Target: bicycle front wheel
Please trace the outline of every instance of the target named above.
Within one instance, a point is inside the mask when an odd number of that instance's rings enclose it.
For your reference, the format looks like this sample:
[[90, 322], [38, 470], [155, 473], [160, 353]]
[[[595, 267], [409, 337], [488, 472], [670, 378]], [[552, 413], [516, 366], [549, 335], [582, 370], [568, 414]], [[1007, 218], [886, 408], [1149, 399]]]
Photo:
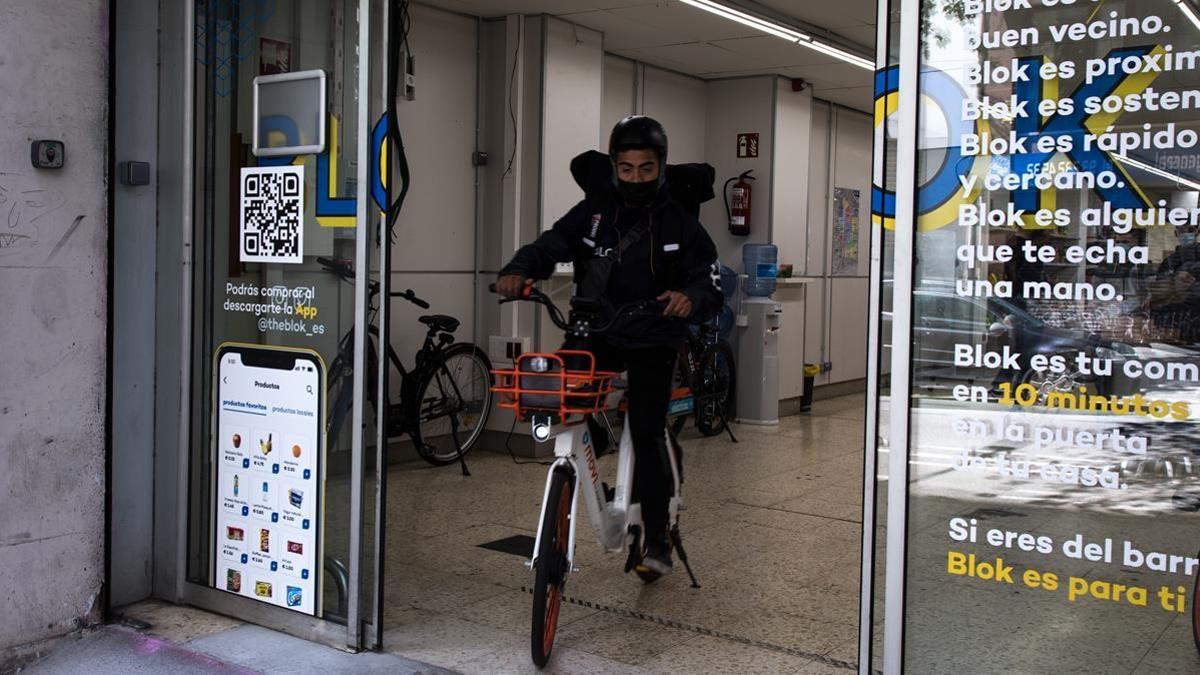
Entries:
[[553, 471], [540, 533], [539, 549], [535, 566], [535, 581], [533, 597], [531, 636], [531, 657], [538, 668], [544, 667], [549, 659], [553, 647], [568, 567], [567, 551], [570, 529], [570, 515], [573, 498], [574, 481], [570, 472], [562, 467]]
[[472, 344], [461, 343], [450, 346], [440, 359], [426, 370], [417, 389], [412, 413], [416, 421], [411, 430], [416, 449], [423, 459], [435, 465], [444, 465], [457, 461], [460, 452], [465, 455], [482, 434], [491, 406], [491, 364], [484, 352]]
[[705, 436], [712, 436], [723, 432], [731, 415], [734, 402], [735, 380], [735, 368], [731, 346], [724, 342], [720, 342], [709, 346], [701, 359], [697, 375], [697, 389], [695, 393], [696, 425], [701, 434]]

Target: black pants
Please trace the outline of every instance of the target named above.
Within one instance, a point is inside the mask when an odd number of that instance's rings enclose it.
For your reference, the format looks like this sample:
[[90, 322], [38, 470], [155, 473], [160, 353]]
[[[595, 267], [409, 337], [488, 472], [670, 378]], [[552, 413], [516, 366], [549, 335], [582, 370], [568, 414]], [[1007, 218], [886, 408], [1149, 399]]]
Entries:
[[633, 349], [615, 349], [598, 340], [590, 348], [596, 359], [597, 369], [615, 371], [627, 370], [627, 406], [626, 422], [629, 426], [635, 454], [633, 498], [640, 503], [647, 537], [664, 537], [667, 531], [669, 515], [669, 501], [674, 487], [666, 446], [666, 422], [678, 349], [670, 346]]

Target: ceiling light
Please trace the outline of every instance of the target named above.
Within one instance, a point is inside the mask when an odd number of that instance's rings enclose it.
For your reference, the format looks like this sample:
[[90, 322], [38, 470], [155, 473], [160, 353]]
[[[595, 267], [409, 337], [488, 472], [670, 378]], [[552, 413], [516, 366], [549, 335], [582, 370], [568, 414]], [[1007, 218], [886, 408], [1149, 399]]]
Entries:
[[1191, 188], [1194, 190], [1200, 190], [1200, 184], [1183, 178], [1179, 176], [1160, 169], [1156, 167], [1131, 158], [1124, 155], [1114, 153], [1113, 157], [1128, 165], [1141, 169], [1155, 175], [1173, 180], [1180, 185]]
[[680, 0], [684, 3], [722, 17], [804, 46], [870, 71], [875, 71], [874, 62], [868, 59], [837, 47], [814, 40], [811, 36], [783, 25], [762, 19], [710, 0]]
[[851, 64], [872, 71], [876, 70], [873, 62], [865, 58], [846, 51], [814, 40], [799, 43], [809, 48], [826, 54], [847, 62]]
[[684, 3], [767, 33], [794, 42], [810, 39], [807, 35], [781, 25], [767, 21], [726, 6], [718, 4], [709, 0], [682, 0]]
[[1184, 0], [1174, 0], [1175, 3], [1179, 8], [1196, 27], [1196, 28], [1200, 29], [1200, 16], [1198, 16], [1193, 8]]

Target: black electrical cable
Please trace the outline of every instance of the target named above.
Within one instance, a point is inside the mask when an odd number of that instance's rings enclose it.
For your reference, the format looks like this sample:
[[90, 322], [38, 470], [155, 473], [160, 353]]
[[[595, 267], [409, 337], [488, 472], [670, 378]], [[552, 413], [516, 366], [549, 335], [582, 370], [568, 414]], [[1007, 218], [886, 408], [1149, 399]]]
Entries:
[[517, 149], [517, 121], [514, 108], [513, 93], [518, 62], [518, 57], [524, 30], [523, 24], [518, 23], [517, 30], [517, 38], [513, 53], [513, 66], [510, 75], [510, 80], [508, 90], [508, 104], [513, 136], [513, 149], [508, 159], [506, 168], [500, 179], [502, 180], [510, 174], [515, 160], [515, 156]]
[[738, 179], [736, 176], [726, 181], [723, 187], [723, 195], [725, 208], [727, 216], [727, 223], [732, 222], [732, 216], [729, 203], [728, 192], [729, 185]]
[[[391, 154], [395, 155], [400, 180], [399, 193], [389, 206], [386, 220], [389, 241], [395, 241], [395, 226], [409, 190], [411, 179], [410, 169], [404, 147], [402, 134], [399, 127], [396, 106], [400, 66], [400, 55], [402, 46], [406, 56], [411, 53], [408, 38], [411, 27], [411, 19], [409, 13], [409, 0], [391, 0], [388, 12], [399, 18], [399, 21], [389, 21], [388, 30], [388, 78], [386, 95], [387, 133]], [[392, 183], [389, 179], [389, 192]]]

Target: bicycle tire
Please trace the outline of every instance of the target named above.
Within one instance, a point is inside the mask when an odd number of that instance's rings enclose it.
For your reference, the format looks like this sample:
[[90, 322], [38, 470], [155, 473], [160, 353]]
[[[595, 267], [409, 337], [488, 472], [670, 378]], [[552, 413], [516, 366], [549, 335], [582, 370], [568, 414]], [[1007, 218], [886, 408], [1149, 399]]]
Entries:
[[[431, 422], [459, 415], [461, 411], [443, 412], [450, 406], [445, 405], [446, 398], [464, 390], [447, 364], [460, 358], [469, 361], [479, 378], [470, 382], [471, 391], [466, 414], [459, 424], [468, 420], [466, 436], [460, 435], [461, 454], [465, 455], [481, 435], [490, 412], [492, 397], [491, 387], [492, 381], [490, 361], [482, 350], [470, 343], [458, 343], [451, 346], [435, 361], [426, 365], [411, 401], [406, 401], [412, 422], [410, 432], [419, 455], [426, 461], [437, 466], [449, 464], [459, 460], [460, 449], [456, 444], [452, 433], [453, 425], [447, 421], [444, 427]], [[448, 386], [447, 377], [455, 381], [458, 387]], [[436, 393], [431, 393], [431, 388], [436, 388]]]
[[695, 399], [695, 411], [696, 427], [704, 437], [713, 436], [724, 432], [728, 421], [731, 417], [734, 400], [736, 381], [736, 373], [732, 349], [728, 344], [722, 341], [708, 346], [701, 358], [696, 378], [697, 386]]
[[[343, 345], [328, 370], [327, 391], [336, 391], [329, 408], [329, 420], [327, 424], [328, 439], [331, 445], [336, 444], [342, 429], [351, 416], [353, 403], [353, 341]], [[366, 353], [366, 385], [368, 394], [364, 400], [376, 413], [375, 395], [377, 378], [378, 360], [375, 354], [377, 333], [370, 332]]]
[[531, 657], [538, 669], [544, 667], [548, 661], [552, 651], [567, 573], [567, 550], [570, 528], [570, 513], [573, 500], [574, 480], [569, 470], [563, 466], [553, 470], [541, 527], [539, 547], [535, 569], [535, 579], [532, 608], [531, 637]]
[[673, 436], [678, 436], [685, 428], [688, 417], [695, 414], [695, 378], [690, 366], [690, 352], [686, 346], [680, 350], [676, 361], [674, 386], [692, 388], [693, 402], [693, 409], [692, 413], [680, 415], [670, 421], [670, 431]]

